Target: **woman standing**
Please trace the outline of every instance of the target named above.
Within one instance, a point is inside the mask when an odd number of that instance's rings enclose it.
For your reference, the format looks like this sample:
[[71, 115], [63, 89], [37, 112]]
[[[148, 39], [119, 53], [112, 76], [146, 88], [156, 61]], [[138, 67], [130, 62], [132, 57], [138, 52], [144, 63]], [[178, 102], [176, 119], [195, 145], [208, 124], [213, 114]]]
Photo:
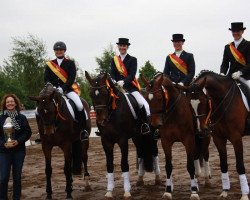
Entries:
[[[19, 200], [21, 197], [21, 176], [23, 164], [26, 153], [25, 146], [25, 142], [30, 138], [31, 134], [31, 130], [26, 117], [20, 113], [20, 102], [16, 95], [13, 94], [9, 94], [4, 96], [2, 101], [1, 108], [3, 110], [3, 114], [0, 117], [0, 200], [8, 200], [8, 184], [10, 175], [10, 171], [12, 167], [13, 181], [13, 200]], [[11, 123], [13, 128], [12, 140], [7, 142], [4, 130], [4, 126], [6, 125], [6, 119], [11, 119]]]

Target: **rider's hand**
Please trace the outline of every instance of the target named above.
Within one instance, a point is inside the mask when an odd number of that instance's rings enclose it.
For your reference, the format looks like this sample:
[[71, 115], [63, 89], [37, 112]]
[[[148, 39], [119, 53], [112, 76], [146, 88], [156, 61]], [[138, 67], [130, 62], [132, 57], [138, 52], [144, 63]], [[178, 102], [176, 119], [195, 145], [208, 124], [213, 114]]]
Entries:
[[227, 76], [223, 73], [220, 73], [221, 76]]
[[60, 87], [58, 87], [57, 90], [59, 93], [63, 94], [63, 89]]
[[242, 72], [241, 71], [237, 71], [238, 72], [234, 72], [232, 75], [232, 78], [236, 80], [239, 79], [242, 74]]
[[122, 88], [124, 84], [124, 82], [125, 81], [121, 80], [117, 82], [117, 85]]
[[178, 85], [183, 86], [185, 85], [181, 82], [179, 82]]

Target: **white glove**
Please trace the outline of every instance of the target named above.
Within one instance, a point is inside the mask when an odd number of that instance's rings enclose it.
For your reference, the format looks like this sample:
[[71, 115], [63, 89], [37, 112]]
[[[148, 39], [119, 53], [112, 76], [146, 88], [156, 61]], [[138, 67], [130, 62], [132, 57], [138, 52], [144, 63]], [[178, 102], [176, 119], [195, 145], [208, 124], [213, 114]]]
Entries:
[[237, 71], [238, 72], [234, 72], [232, 75], [232, 78], [236, 80], [239, 79], [242, 74], [242, 72], [241, 71]]
[[122, 80], [118, 81], [117, 80], [117, 85], [122, 88], [124, 84], [124, 81]]
[[57, 90], [59, 93], [63, 94], [63, 89], [60, 87], [58, 87]]
[[227, 76], [223, 73], [220, 73], [221, 76]]
[[178, 85], [183, 86], [185, 85], [181, 82], [179, 82]]

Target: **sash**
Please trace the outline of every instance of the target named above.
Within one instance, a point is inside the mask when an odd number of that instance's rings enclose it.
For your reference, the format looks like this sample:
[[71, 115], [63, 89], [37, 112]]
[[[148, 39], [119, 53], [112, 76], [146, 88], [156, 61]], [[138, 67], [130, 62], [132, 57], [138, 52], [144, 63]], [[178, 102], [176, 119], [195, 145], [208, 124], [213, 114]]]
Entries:
[[184, 61], [177, 56], [173, 54], [169, 54], [170, 59], [175, 66], [183, 73], [186, 75], [188, 74], [187, 65]]
[[[119, 56], [114, 56], [114, 59], [115, 65], [118, 71], [122, 76], [127, 77], [128, 75], [127, 70], [123, 62]], [[139, 90], [141, 90], [141, 87], [137, 79], [135, 78], [132, 82], [133, 85]]]
[[237, 48], [235, 48], [235, 47], [232, 42], [231, 44], [230, 42], [229, 47], [231, 52], [233, 56], [237, 62], [244, 66], [246, 66], [246, 60], [245, 58], [240, 51], [239, 52]]
[[[62, 82], [66, 83], [68, 78], [68, 74], [59, 66], [55, 63], [51, 61], [46, 62], [47, 65]], [[75, 93], [78, 93], [76, 94], [80, 95], [80, 88], [76, 82], [74, 82], [71, 87]]]

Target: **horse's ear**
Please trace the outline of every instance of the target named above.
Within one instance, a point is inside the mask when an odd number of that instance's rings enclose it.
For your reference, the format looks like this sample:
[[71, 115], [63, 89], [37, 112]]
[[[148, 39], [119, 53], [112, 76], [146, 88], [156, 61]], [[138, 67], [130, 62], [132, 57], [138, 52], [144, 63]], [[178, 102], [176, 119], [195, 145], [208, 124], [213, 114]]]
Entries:
[[85, 76], [88, 81], [90, 84], [91, 85], [93, 85], [93, 80], [87, 71], [85, 71]]
[[28, 96], [29, 99], [33, 101], [39, 101], [41, 99], [39, 97], [35, 96]]
[[147, 86], [149, 85], [149, 81], [142, 75], [144, 74], [140, 74], [140, 78], [146, 87]]

